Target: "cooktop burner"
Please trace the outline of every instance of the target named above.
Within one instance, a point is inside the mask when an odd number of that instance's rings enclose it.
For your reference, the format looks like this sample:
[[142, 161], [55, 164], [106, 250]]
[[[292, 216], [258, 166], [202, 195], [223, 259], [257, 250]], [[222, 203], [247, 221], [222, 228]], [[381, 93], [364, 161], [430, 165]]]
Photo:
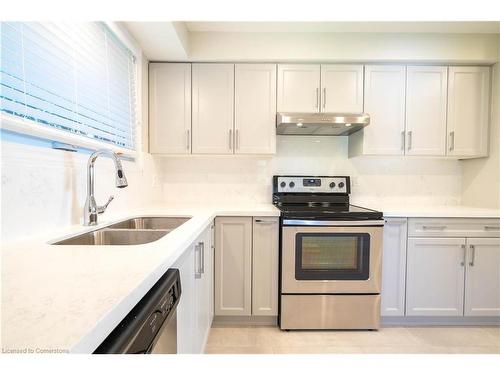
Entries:
[[382, 212], [377, 211], [354, 205], [349, 204], [350, 181], [349, 177], [345, 176], [273, 176], [273, 202], [276, 207], [280, 209], [283, 218], [294, 219], [317, 219], [348, 220], [364, 220], [381, 219], [383, 215]]

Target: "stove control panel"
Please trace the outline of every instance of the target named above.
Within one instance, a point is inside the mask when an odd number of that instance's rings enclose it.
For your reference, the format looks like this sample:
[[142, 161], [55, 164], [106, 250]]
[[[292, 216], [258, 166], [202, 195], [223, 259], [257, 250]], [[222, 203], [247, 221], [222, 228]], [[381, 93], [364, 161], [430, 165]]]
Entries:
[[274, 176], [274, 191], [278, 193], [331, 193], [350, 194], [350, 184], [349, 177], [345, 176]]

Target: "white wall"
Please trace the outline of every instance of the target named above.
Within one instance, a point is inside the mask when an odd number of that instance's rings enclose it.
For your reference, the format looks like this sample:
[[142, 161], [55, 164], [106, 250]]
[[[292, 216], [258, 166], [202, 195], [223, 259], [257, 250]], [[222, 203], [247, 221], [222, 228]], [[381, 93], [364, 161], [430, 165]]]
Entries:
[[[500, 63], [496, 63], [493, 69], [492, 106], [490, 132], [490, 149], [488, 158], [476, 159], [463, 161], [463, 203], [469, 205], [483, 207], [500, 208]], [[500, 48], [500, 35], [497, 41]], [[498, 58], [500, 62], [500, 51]]]
[[[364, 62], [375, 61], [408, 61], [462, 63], [495, 63], [498, 59], [497, 34], [460, 34], [360, 33], [283, 33], [257, 32], [251, 33], [239, 32], [190, 32], [189, 60], [194, 61], [299, 61], [303, 62], [316, 61], [360, 61]], [[150, 60], [156, 60], [153, 55]]]
[[231, 156], [227, 157], [204, 156], [184, 157], [169, 157], [161, 160], [160, 164], [163, 175], [163, 194], [164, 200], [171, 203], [224, 202], [254, 201], [264, 203], [271, 203], [272, 185], [272, 175], [280, 174], [350, 175], [352, 179], [352, 199], [375, 200], [381, 203], [459, 204], [461, 189], [461, 170], [460, 163], [454, 160], [393, 157], [373, 157], [347, 158], [347, 137], [308, 137], [278, 136], [276, 157]]

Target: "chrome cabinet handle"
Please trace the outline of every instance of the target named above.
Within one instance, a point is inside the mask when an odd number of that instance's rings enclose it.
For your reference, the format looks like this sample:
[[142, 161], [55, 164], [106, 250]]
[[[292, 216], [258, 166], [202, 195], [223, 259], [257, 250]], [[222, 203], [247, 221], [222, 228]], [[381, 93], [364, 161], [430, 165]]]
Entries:
[[190, 130], [188, 129], [186, 133], [187, 134], [186, 137], [186, 142], [187, 140], [186, 145], [187, 145], [186, 148], [189, 152], [190, 148]]
[[486, 231], [491, 230], [500, 230], [500, 226], [484, 226], [484, 230]]
[[455, 135], [454, 137], [455, 132], [453, 131], [451, 131], [450, 134], [450, 142], [449, 151], [453, 151], [455, 146]]
[[199, 244], [195, 245], [195, 279], [200, 279], [201, 277], [201, 270], [200, 266], [201, 260], [200, 256], [201, 254], [201, 248]]
[[405, 149], [405, 131], [401, 131], [401, 151], [404, 151]]
[[235, 132], [235, 149], [238, 150], [239, 148], [239, 143], [240, 145], [239, 138], [239, 129], [236, 129]]
[[205, 270], [205, 257], [204, 252], [205, 254], [205, 249], [204, 242], [201, 242], [199, 243], [200, 247], [200, 251], [201, 255], [200, 257], [201, 259], [200, 274], [204, 274]]
[[463, 256], [461, 264], [460, 262], [461, 266], [465, 266], [466, 258], [466, 248], [465, 244], [462, 244], [461, 247], [463, 251]]
[[319, 111], [319, 88], [316, 88], [316, 107]]
[[408, 151], [411, 150], [412, 146], [412, 131], [408, 131]]
[[422, 228], [424, 230], [443, 230], [447, 228], [448, 227], [444, 225], [442, 226], [429, 226], [423, 225]]
[[229, 150], [232, 150], [232, 129], [229, 129]]
[[323, 109], [327, 108], [326, 107], [326, 88], [327, 87], [323, 88]]
[[471, 259], [469, 263], [469, 266], [474, 266], [475, 258], [475, 246], [473, 245], [469, 245], [469, 246], [471, 250]]

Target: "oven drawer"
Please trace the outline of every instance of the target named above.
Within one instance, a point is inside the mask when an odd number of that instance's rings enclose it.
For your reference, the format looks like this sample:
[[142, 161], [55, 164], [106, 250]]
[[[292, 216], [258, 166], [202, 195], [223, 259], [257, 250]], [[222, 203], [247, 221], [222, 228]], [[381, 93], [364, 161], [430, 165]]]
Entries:
[[500, 219], [481, 219], [459, 218], [410, 218], [408, 221], [408, 235], [411, 237], [500, 237]]
[[380, 317], [380, 295], [281, 295], [280, 329], [378, 329]]

